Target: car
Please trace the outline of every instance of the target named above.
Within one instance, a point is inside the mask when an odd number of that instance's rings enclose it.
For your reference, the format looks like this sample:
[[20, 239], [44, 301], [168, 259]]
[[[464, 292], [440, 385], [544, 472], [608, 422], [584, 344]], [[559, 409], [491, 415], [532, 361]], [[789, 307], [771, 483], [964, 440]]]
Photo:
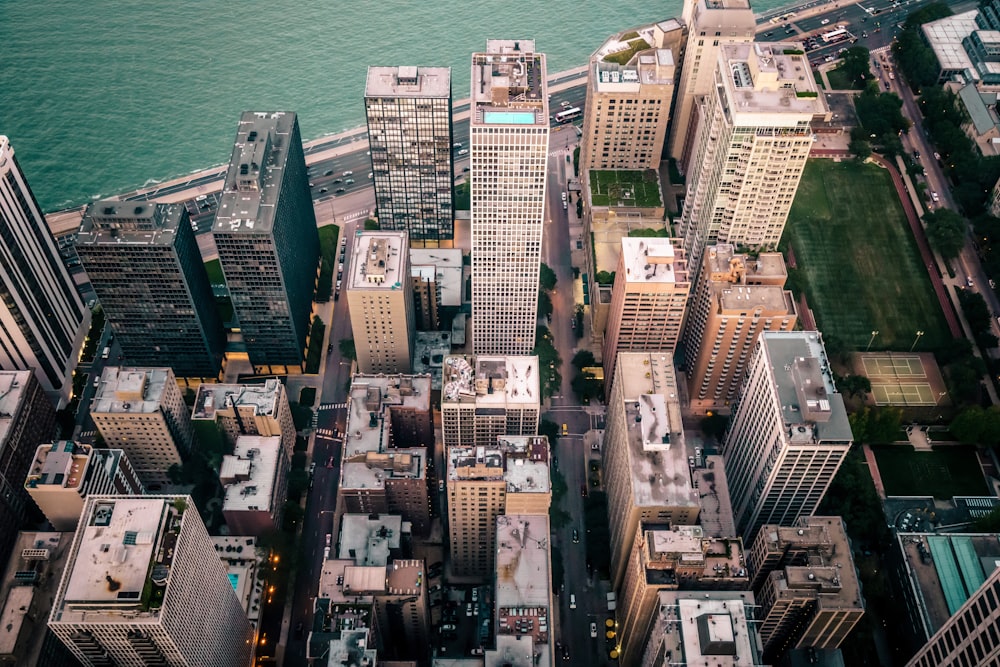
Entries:
[[342, 280], [343, 271], [338, 271], [337, 276], [337, 280]]
[[579, 533], [577, 529], [572, 530], [572, 540], [575, 544], [579, 543]]
[[342, 272], [344, 269], [344, 265], [341, 261], [341, 263], [338, 263], [338, 272]]
[[868, 37], [868, 33], [865, 31], [863, 31], [861, 36], [862, 38], [866, 38]]
[[915, 150], [914, 152], [913, 150], [913, 157], [915, 160], [919, 160], [921, 159], [921, 155], [919, 151]]
[[931, 197], [932, 201], [936, 203], [940, 201], [938, 193], [935, 192], [937, 191], [931, 191]]
[[349, 170], [348, 171], [344, 171], [342, 175], [345, 177], [353, 175], [353, 171]]
[[326, 466], [329, 470], [333, 468], [334, 458], [335, 457], [331, 456], [328, 459]]
[[428, 592], [432, 594], [437, 592], [441, 590], [442, 586], [439, 584], [435, 584], [428, 589]]
[[769, 31], [764, 33], [764, 37], [771, 37], [773, 34], [774, 33]]
[[829, 18], [825, 18], [821, 21], [821, 25], [826, 25], [830, 23], [830, 19]]
[[345, 256], [346, 256], [345, 252], [342, 251], [339, 256], [338, 261], [342, 263], [343, 262], [345, 261]]
[[464, 156], [469, 154], [469, 153], [468, 149], [463, 149], [458, 151], [457, 155], [460, 156]]
[[453, 145], [453, 149], [460, 149], [463, 147], [463, 143], [461, 142], [455, 142]]
[[593, 444], [592, 442], [592, 450], [595, 451], [600, 451], [600, 445], [598, 442], [594, 442]]
[[564, 661], [568, 661], [570, 659], [569, 656], [569, 652], [567, 647], [563, 645], [562, 651], [563, 653], [563, 657]]
[[355, 180], [351, 178], [347, 178], [345, 182], [347, 184], [354, 184], [355, 182]]
[[314, 474], [316, 466], [316, 465], [315, 461], [310, 464], [309, 473], [310, 475]]
[[967, 276], [966, 281], [966, 285], [971, 288], [974, 284], [974, 282], [971, 276]]
[[324, 187], [319, 190], [319, 193], [324, 194], [322, 193], [326, 193], [330, 190], [326, 187]]
[[472, 614], [472, 604], [467, 602], [466, 607], [466, 616], [471, 618]]
[[463, 169], [463, 173], [469, 172], [470, 170], [470, 168], [468, 167], [464, 167]]
[[567, 200], [567, 194], [566, 192], [562, 192], [561, 195], [562, 200], [565, 201]]
[[329, 176], [334, 174], [333, 170], [326, 170], [323, 175], [325, 176]]
[[597, 625], [595, 622], [591, 622], [590, 625], [590, 636], [595, 639], [598, 635], [597, 634]]
[[315, 185], [315, 183], [311, 181], [308, 183], [309, 187], [314, 187]]
[[457, 629], [455, 625], [453, 624], [445, 624], [441, 626], [441, 631], [444, 632], [453, 632]]
[[445, 484], [444, 480], [438, 480], [438, 491], [442, 493], [445, 489]]
[[484, 648], [480, 647], [475, 647], [477, 648], [472, 649], [470, 653], [475, 656], [480, 656], [484, 655], [485, 651]]
[[327, 533], [325, 539], [325, 546], [329, 548], [332, 544], [332, 533]]
[[565, 200], [562, 202], [562, 206], [564, 210], [568, 210], [568, 205], [566, 201]]
[[337, 178], [333, 180], [334, 185], [335, 184], [339, 184], [343, 183], [343, 179], [339, 178]]
[[935, 152], [934, 153], [934, 159], [939, 161], [941, 160], [941, 156], [939, 153]]
[[337, 280], [336, 285], [336, 290], [338, 290], [339, 291], [342, 285], [342, 280]]
[[563, 437], [568, 435], [568, 424], [564, 423], [562, 425], [562, 433]]
[[996, 289], [996, 284], [994, 280], [992, 278], [988, 280], [991, 289]]
[[471, 598], [474, 603], [478, 602], [479, 596], [479, 591], [478, 587], [473, 587], [471, 593]]
[[568, 108], [570, 107], [570, 103], [568, 101], [564, 100], [559, 104], [564, 108]]
[[343, 249], [346, 245], [346, 237], [342, 237], [340, 243], [340, 244]]
[[336, 188], [335, 194], [342, 194], [346, 192], [344, 188], [338, 188], [337, 190]]
[[581, 496], [585, 498], [588, 496], [587, 484], [582, 484], [581, 487]]
[[576, 609], [577, 605], [576, 606], [576, 601], [575, 594], [571, 594], [570, 597], [570, 603], [569, 608], [572, 609]]
[[367, 175], [368, 180], [373, 178], [373, 172], [369, 172]]

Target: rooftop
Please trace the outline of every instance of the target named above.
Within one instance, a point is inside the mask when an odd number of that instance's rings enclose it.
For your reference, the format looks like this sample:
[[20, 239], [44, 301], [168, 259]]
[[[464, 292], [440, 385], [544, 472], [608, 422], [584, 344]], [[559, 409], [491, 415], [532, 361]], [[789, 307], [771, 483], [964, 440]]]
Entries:
[[740, 538], [720, 538], [706, 537], [701, 526], [674, 526], [669, 528], [657, 528], [645, 532], [646, 546], [642, 561], [646, 569], [647, 584], [674, 585], [680, 583], [677, 570], [684, 570], [682, 577], [686, 579], [688, 571], [701, 569], [695, 576], [699, 581], [724, 579], [743, 583], [748, 590], [750, 583], [745, 562], [743, 544]]
[[[22, 398], [22, 390], [28, 383], [31, 377], [32, 371], [0, 371], [0, 443], [5, 443], [13, 423], [13, 419], [17, 414]], [[0, 146], [4, 143], [0, 140]]]
[[346, 288], [366, 291], [381, 290], [392, 291], [402, 289], [405, 281], [409, 281], [412, 276], [402, 274], [407, 260], [406, 254], [409, 248], [408, 233], [404, 231], [358, 232], [352, 248], [351, 267]]
[[388, 566], [385, 574], [387, 593], [391, 595], [420, 595], [422, 586], [426, 585], [427, 580], [425, 562], [421, 559], [394, 559]]
[[71, 441], [60, 441], [50, 444], [38, 445], [25, 482], [25, 488], [36, 488], [42, 486], [55, 486], [71, 489], [77, 489], [82, 485], [93, 450], [90, 445]]
[[340, 631], [339, 637], [329, 640], [329, 655], [326, 665], [330, 667], [352, 667], [360, 665], [376, 665], [377, 649], [370, 648], [369, 631], [366, 627], [361, 629]]
[[[496, 637], [496, 649], [485, 651], [482, 663], [474, 662], [475, 658], [469, 658], [462, 662], [462, 667], [481, 664], [485, 667], [546, 667], [555, 664], [548, 646], [535, 646], [531, 638], [512, 635], [501, 634]], [[539, 657], [535, 659], [536, 653]]]
[[755, 603], [751, 592], [723, 591], [696, 592], [661, 591], [658, 595], [659, 606], [654, 622], [652, 640], [680, 653], [674, 660], [689, 667], [748, 667], [760, 664], [760, 646], [755, 629], [747, 623], [754, 623], [747, 610]]
[[152, 202], [105, 200], [90, 204], [86, 210], [77, 237], [76, 245], [153, 245], [172, 246], [175, 242], [177, 230], [181, 224], [187, 224], [185, 206], [181, 204], [169, 204]]
[[467, 402], [474, 401], [477, 405], [503, 407], [507, 405], [530, 405], [539, 403], [539, 381], [538, 358], [534, 356], [480, 356], [450, 356], [445, 359], [443, 371], [443, 393], [442, 402]]
[[385, 567], [388, 563], [394, 550], [400, 549], [402, 532], [402, 518], [398, 515], [343, 514], [337, 546], [339, 559], [351, 559], [355, 566], [362, 567], [370, 566]]
[[410, 248], [411, 273], [415, 273], [419, 269], [433, 267], [435, 283], [439, 290], [439, 306], [462, 306], [463, 273], [464, 269], [461, 249], [420, 249]]
[[720, 86], [725, 92], [728, 102], [727, 106], [734, 125], [795, 126], [804, 120], [809, 122], [813, 115], [825, 115], [827, 111], [824, 96], [820, 95], [802, 44], [797, 42], [751, 43], [726, 43], [719, 47]]
[[110, 366], [105, 367], [91, 405], [91, 412], [103, 414], [147, 414], [157, 412], [160, 408], [168, 383], [175, 382], [171, 368], [135, 368]]
[[974, 594], [990, 574], [1000, 566], [1000, 533], [960, 533], [944, 534], [899, 532], [895, 535], [903, 558], [903, 569], [908, 577], [911, 594], [916, 599], [924, 634], [929, 638]]
[[543, 515], [502, 515], [497, 518], [496, 605], [500, 635], [530, 636], [535, 649], [543, 654], [542, 664], [549, 664], [551, 652], [549, 641], [551, 592], [549, 526], [548, 517]]
[[848, 443], [854, 439], [842, 397], [837, 391], [821, 336], [817, 331], [793, 331], [789, 332], [763, 332], [760, 344], [765, 346], [768, 360], [773, 371], [776, 389], [782, 409], [787, 441], [791, 444]]
[[365, 97], [449, 98], [451, 94], [451, 70], [447, 67], [387, 66], [368, 66]]
[[281, 438], [277, 436], [267, 437], [242, 435], [237, 438], [233, 453], [224, 455], [219, 473], [219, 480], [224, 489], [223, 511], [270, 511], [274, 502], [281, 503], [283, 499], [273, 499], [274, 486], [281, 456]]
[[738, 252], [732, 244], [717, 244], [708, 247], [704, 255], [705, 276], [709, 281], [732, 285], [770, 285], [783, 286], [787, 278], [787, 270], [782, 253], [761, 253], [755, 258]]
[[620, 378], [624, 383], [624, 405], [628, 444], [626, 452], [632, 472], [633, 503], [637, 506], [699, 507], [698, 492], [692, 487], [684, 436], [672, 354], [659, 353], [620, 353], [617, 360], [616, 381]]
[[622, 242], [622, 262], [625, 269], [625, 280], [630, 283], [687, 283], [688, 277], [686, 263], [682, 258], [683, 252], [676, 249], [670, 238], [623, 237]]
[[964, 39], [979, 29], [976, 20], [979, 10], [971, 10], [922, 24], [921, 29], [928, 44], [934, 52], [942, 71], [960, 71], [977, 79], [977, 72], [969, 56], [962, 43]]
[[431, 386], [433, 390], [440, 391], [442, 382], [442, 371], [444, 360], [450, 352], [452, 336], [451, 332], [435, 331], [428, 332], [416, 331], [415, 338], [413, 365], [414, 375], [429, 375], [431, 379]]
[[473, 116], [471, 122], [472, 126], [549, 126], [545, 58], [544, 54], [534, 53], [534, 40], [488, 40], [486, 52], [472, 54], [471, 96]]
[[229, 579], [237, 596], [244, 607], [250, 620], [255, 622], [259, 618], [263, 586], [258, 579], [258, 563], [256, 538], [251, 536], [237, 536], [227, 535], [211, 537], [216, 552], [226, 568]]
[[705, 456], [705, 466], [693, 469], [692, 474], [696, 488], [700, 496], [701, 509], [699, 513], [699, 522], [708, 537], [726, 537], [737, 535], [728, 488], [723, 457], [718, 455]]
[[795, 313], [795, 304], [790, 293], [780, 286], [772, 285], [735, 285], [719, 291], [718, 296], [718, 308], [723, 312], [747, 312], [761, 307], [765, 315], [769, 313]]
[[269, 379], [264, 384], [254, 385], [201, 383], [198, 388], [192, 418], [197, 419], [215, 419], [216, 410], [231, 408], [235, 406], [252, 408], [255, 414], [278, 416], [278, 401], [283, 391], [283, 386], [278, 379]]
[[498, 446], [505, 456], [505, 478], [508, 493], [547, 493], [551, 492], [550, 475], [550, 450], [547, 436], [500, 436], [498, 440]]
[[222, 196], [212, 232], [269, 234], [274, 224], [276, 209], [289, 152], [289, 147], [296, 122], [296, 114], [291, 112], [243, 112], [239, 123], [233, 151], [226, 175]]

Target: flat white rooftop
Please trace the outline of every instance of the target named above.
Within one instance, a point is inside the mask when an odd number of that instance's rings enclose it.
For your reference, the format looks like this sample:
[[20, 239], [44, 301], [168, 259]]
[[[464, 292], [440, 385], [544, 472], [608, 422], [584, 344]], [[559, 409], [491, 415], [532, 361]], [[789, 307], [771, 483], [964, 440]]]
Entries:
[[149, 414], [159, 410], [168, 382], [174, 382], [172, 371], [168, 368], [134, 368], [113, 366], [105, 368], [91, 405], [91, 412], [106, 414]]
[[464, 356], [452, 356], [445, 359], [443, 370], [443, 402], [474, 401], [478, 405], [500, 407], [504, 405], [529, 405], [538, 403], [540, 395], [538, 358], [534, 356], [493, 356], [479, 355], [478, 357]]
[[388, 562], [392, 551], [400, 548], [402, 536], [402, 517], [398, 515], [343, 514], [339, 538], [337, 544], [337, 554], [340, 559], [350, 560], [358, 567], [376, 566], [384, 569]]
[[735, 124], [749, 124], [782, 127], [789, 126], [793, 127], [803, 120], [807, 122], [814, 115], [827, 113], [824, 95], [820, 95], [802, 44], [795, 42], [777, 42], [773, 43], [754, 42], [750, 43], [725, 43], [719, 47], [719, 79], [728, 99], [729, 112]]
[[975, 21], [979, 10], [972, 10], [926, 23], [921, 26], [924, 36], [938, 60], [941, 70], [945, 71], [958, 70], [965, 71], [975, 78], [979, 78], [977, 72], [962, 43], [964, 39], [980, 28]]
[[449, 98], [451, 93], [451, 69], [447, 67], [386, 66], [368, 66], [365, 97], [439, 98]]
[[18, 408], [22, 399], [22, 393], [31, 377], [32, 371], [0, 371], [0, 443], [5, 442], [8, 436], [14, 416], [18, 414]]
[[277, 436], [266, 437], [242, 435], [237, 438], [232, 455], [224, 455], [218, 476], [224, 488], [223, 511], [248, 511], [253, 510], [270, 511], [274, 499], [272, 498], [278, 465], [281, 458], [281, 438]]
[[217, 410], [235, 407], [252, 407], [256, 415], [277, 415], [277, 401], [283, 390], [280, 380], [271, 379], [260, 385], [222, 384], [203, 383], [198, 387], [192, 419], [214, 419]]
[[622, 259], [626, 274], [623, 278], [630, 283], [659, 283], [663, 284], [683, 282], [687, 283], [687, 270], [678, 271], [683, 266], [680, 258], [670, 239], [664, 238], [645, 238], [623, 237], [622, 242]]
[[408, 233], [404, 231], [379, 231], [377, 232], [358, 232], [352, 248], [350, 267], [350, 274], [347, 284], [348, 289], [367, 291], [380, 290], [390, 291], [403, 290], [404, 282], [410, 280], [412, 276], [403, 274], [403, 270], [406, 265], [406, 254], [409, 250]]

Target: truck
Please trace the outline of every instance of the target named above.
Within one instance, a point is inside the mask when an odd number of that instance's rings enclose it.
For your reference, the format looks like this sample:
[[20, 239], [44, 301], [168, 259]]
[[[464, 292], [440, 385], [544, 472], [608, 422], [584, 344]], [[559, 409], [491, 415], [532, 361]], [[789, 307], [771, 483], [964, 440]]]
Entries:
[[101, 358], [105, 360], [109, 359], [111, 349], [109, 345], [103, 348], [103, 349]]

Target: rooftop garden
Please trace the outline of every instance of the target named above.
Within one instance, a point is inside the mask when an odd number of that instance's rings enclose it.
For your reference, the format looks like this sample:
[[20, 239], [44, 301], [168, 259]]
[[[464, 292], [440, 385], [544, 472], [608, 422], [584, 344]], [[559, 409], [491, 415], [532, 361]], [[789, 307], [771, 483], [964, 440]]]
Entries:
[[596, 207], [613, 206], [630, 206], [642, 208], [652, 208], [662, 206], [658, 177], [656, 171], [651, 170], [591, 170], [590, 184], [592, 203]]
[[639, 52], [652, 48], [644, 39], [638, 37], [627, 42], [627, 48], [604, 56], [604, 61], [625, 65]]

